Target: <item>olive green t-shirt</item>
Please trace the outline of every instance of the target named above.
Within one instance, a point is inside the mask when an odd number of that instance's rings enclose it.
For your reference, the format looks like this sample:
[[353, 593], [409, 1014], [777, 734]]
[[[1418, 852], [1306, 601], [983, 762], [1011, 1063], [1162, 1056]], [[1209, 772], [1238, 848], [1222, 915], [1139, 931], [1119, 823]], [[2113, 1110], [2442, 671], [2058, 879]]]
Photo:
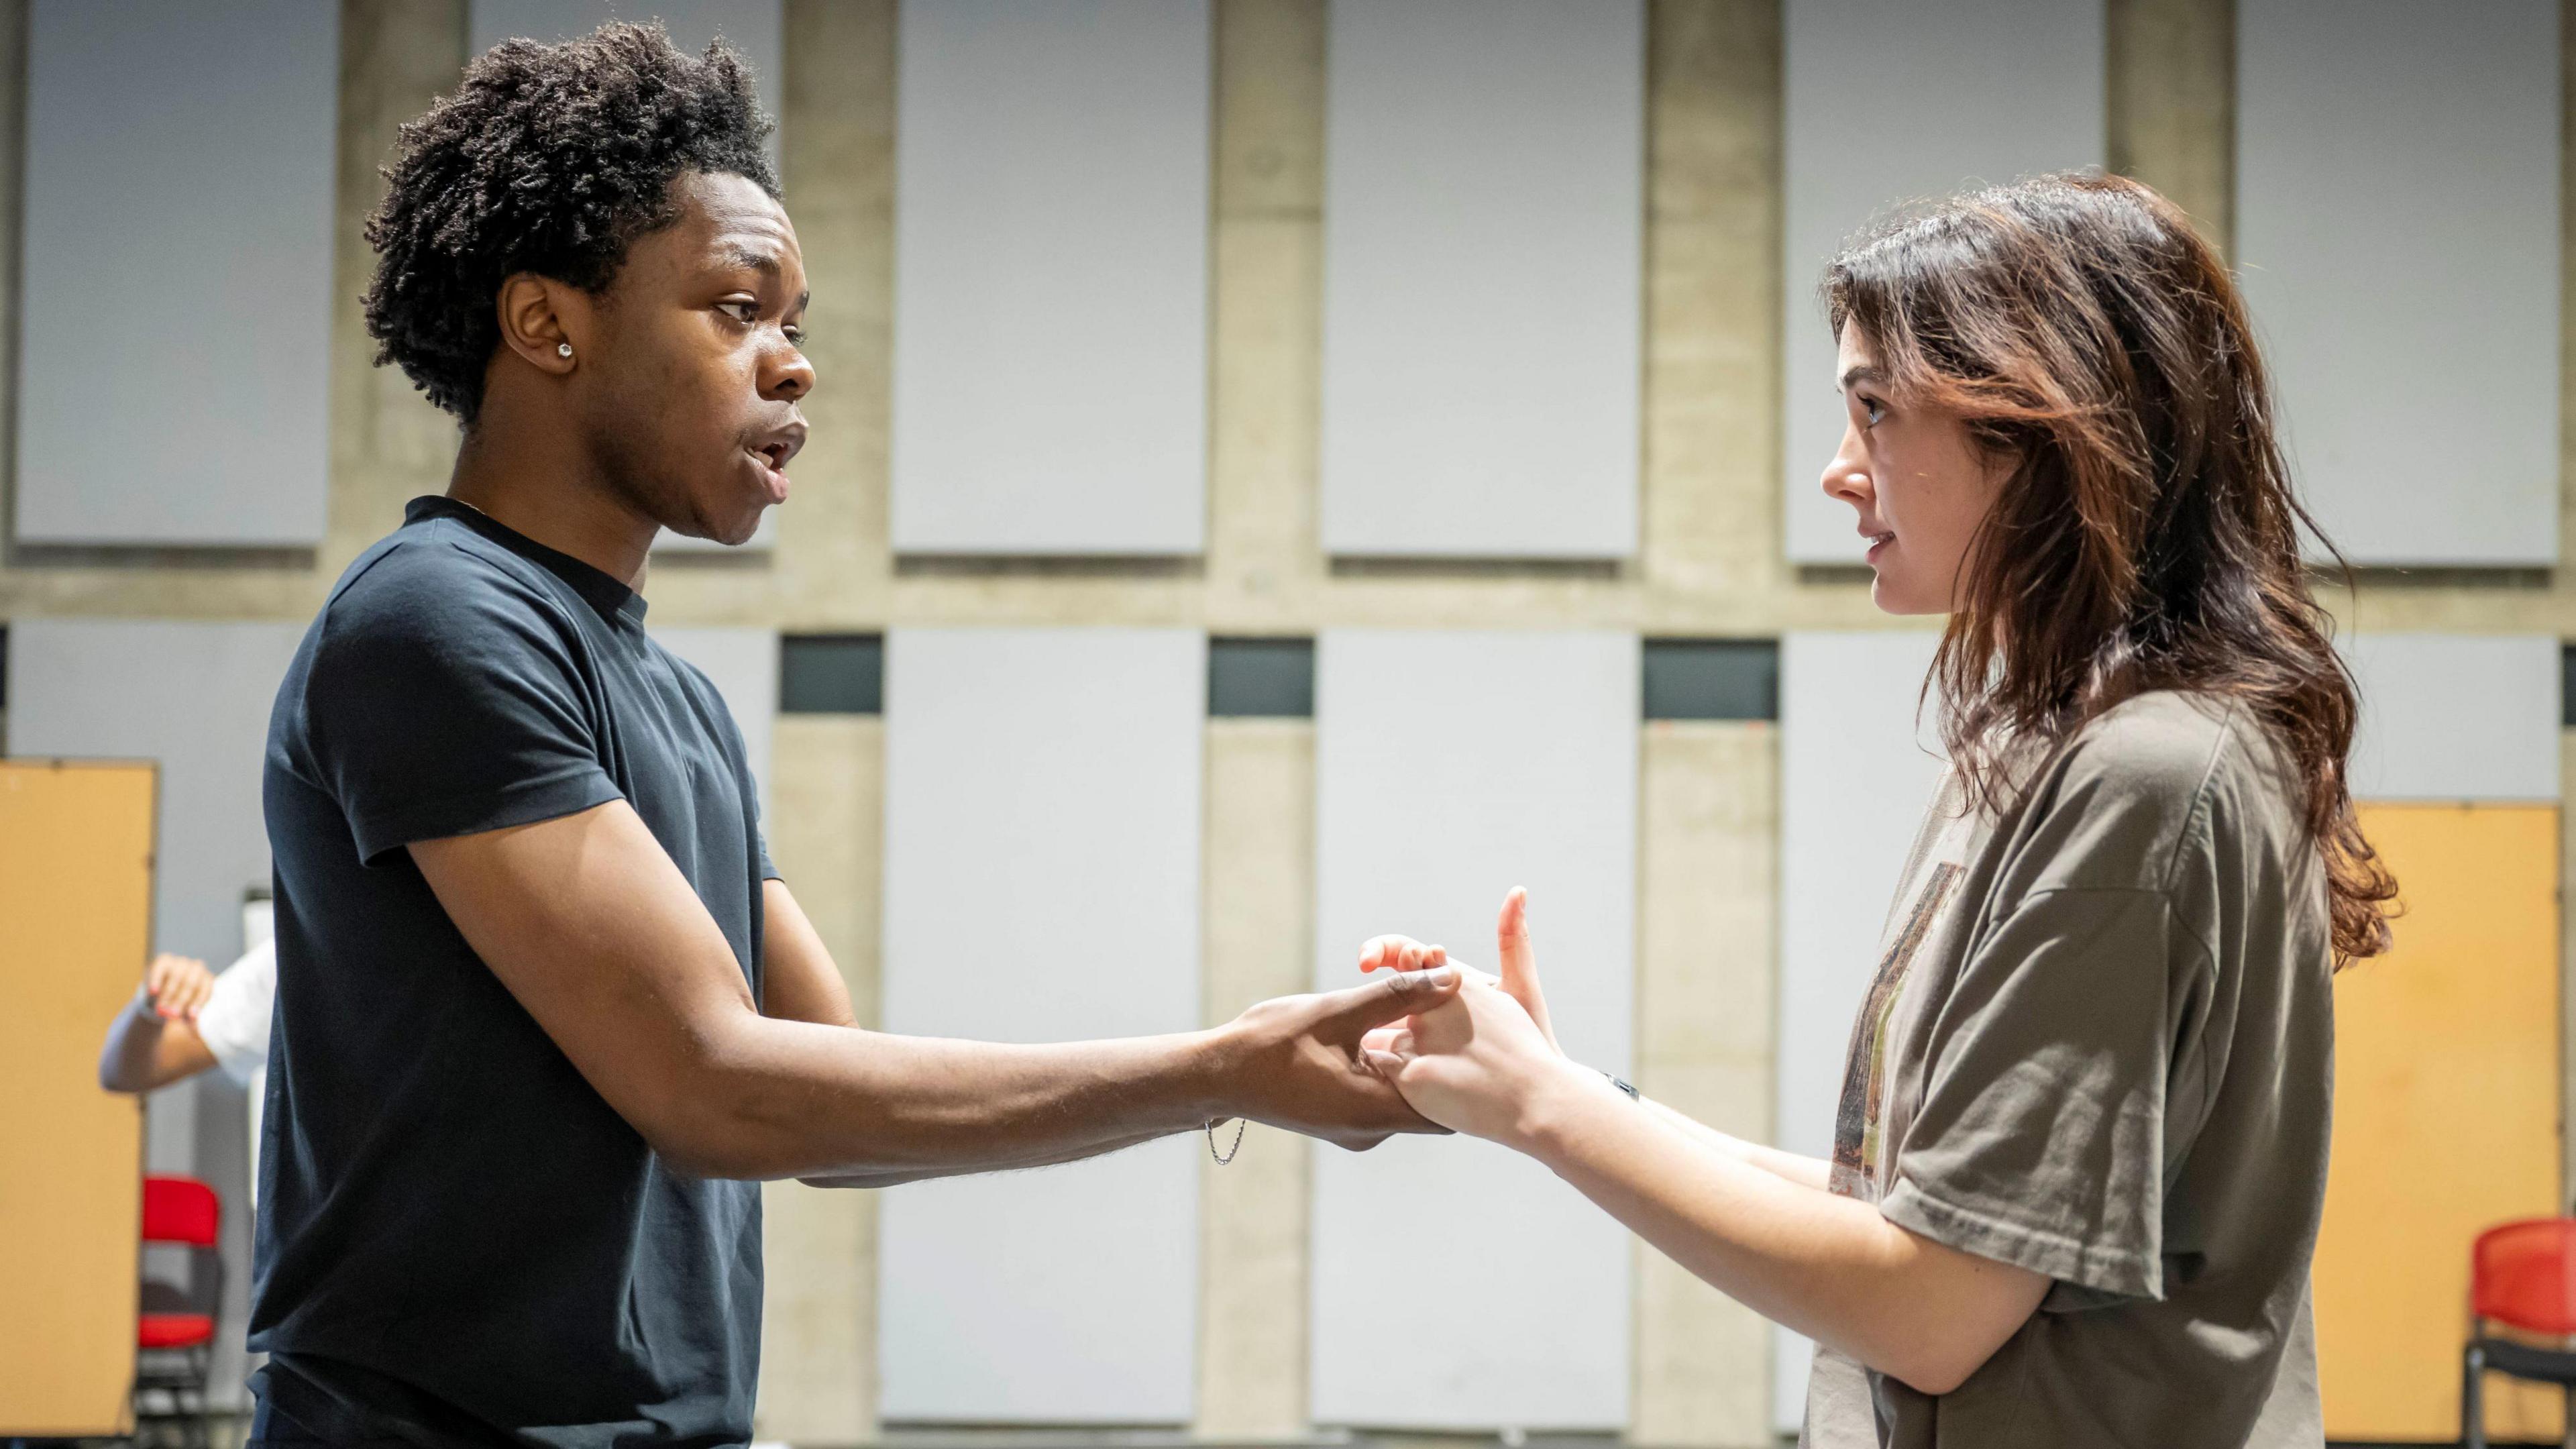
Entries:
[[1885, 929], [1877, 974], [1855, 1026], [1837, 1121], [1832, 1184], [1919, 1235], [2054, 1279], [2037, 1312], [1964, 1384], [1937, 1399], [1820, 1347], [1811, 1379], [1803, 1443], [1822, 1449], [2012, 1449], [2016, 1446], [2314, 1446], [2322, 1444], [2306, 1286], [2326, 1180], [2331, 1084], [2331, 937], [2324, 869], [2284, 756], [2244, 711], [2208, 697], [2153, 692], [2119, 704], [2033, 770], [2028, 786], [1998, 820], [1968, 810], [1956, 778], [1945, 782], [1920, 832]]

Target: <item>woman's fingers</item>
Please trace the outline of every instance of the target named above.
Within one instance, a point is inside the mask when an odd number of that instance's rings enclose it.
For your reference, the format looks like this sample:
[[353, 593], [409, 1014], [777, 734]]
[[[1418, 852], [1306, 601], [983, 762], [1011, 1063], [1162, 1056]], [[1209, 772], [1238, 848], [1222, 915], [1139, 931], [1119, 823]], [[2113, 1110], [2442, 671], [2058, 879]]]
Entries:
[[1527, 921], [1527, 890], [1517, 886], [1508, 893], [1497, 921], [1497, 942], [1502, 988], [1520, 1004], [1547, 1039], [1550, 1048], [1559, 1050], [1537, 974]]
[[1363, 974], [1381, 969], [1408, 971], [1430, 969], [1446, 963], [1445, 947], [1424, 944], [1402, 935], [1385, 935], [1373, 938], [1364, 944], [1360, 951], [1359, 966]]

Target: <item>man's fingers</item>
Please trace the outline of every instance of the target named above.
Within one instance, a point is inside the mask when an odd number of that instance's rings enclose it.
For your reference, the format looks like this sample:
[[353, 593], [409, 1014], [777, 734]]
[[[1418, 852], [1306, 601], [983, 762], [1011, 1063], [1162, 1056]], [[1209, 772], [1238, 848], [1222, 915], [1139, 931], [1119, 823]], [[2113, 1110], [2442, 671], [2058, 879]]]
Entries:
[[1426, 970], [1399, 972], [1370, 984], [1326, 994], [1325, 1021], [1346, 1031], [1353, 1040], [1367, 1031], [1437, 1005], [1454, 995], [1462, 978], [1458, 967], [1445, 964]]

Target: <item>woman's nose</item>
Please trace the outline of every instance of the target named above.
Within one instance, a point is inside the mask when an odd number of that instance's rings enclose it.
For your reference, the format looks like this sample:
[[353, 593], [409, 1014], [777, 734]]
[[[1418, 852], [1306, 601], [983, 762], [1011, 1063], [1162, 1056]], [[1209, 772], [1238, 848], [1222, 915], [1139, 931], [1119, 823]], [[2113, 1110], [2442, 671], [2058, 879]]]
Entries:
[[1823, 491], [1830, 497], [1864, 510], [1869, 506], [1872, 484], [1864, 463], [1856, 428], [1847, 423], [1845, 435], [1836, 453], [1823, 471], [1820, 481]]

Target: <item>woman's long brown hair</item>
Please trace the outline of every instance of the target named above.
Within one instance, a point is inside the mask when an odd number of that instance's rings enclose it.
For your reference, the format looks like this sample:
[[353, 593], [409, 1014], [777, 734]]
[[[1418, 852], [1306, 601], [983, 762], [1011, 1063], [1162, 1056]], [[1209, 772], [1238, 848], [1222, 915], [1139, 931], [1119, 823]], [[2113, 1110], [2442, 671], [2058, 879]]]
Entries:
[[1980, 805], [1998, 808], [2011, 788], [2001, 764], [2007, 742], [2062, 743], [2107, 709], [2146, 690], [2170, 689], [2228, 696], [2261, 721], [2288, 753], [2329, 881], [2335, 966], [2385, 951], [2395, 883], [2358, 827], [2346, 777], [2358, 702], [2301, 559], [2301, 529], [2325, 542], [2294, 493], [2247, 314], [2224, 263], [2175, 206], [2146, 186], [2117, 176], [2053, 174], [1959, 197], [1883, 223], [1831, 263], [1823, 286], [1833, 328], [1858, 327], [1900, 402], [1959, 415], [1988, 454], [2012, 465], [1961, 571], [1958, 595], [1929, 682], [1944, 700], [1944, 741]]

